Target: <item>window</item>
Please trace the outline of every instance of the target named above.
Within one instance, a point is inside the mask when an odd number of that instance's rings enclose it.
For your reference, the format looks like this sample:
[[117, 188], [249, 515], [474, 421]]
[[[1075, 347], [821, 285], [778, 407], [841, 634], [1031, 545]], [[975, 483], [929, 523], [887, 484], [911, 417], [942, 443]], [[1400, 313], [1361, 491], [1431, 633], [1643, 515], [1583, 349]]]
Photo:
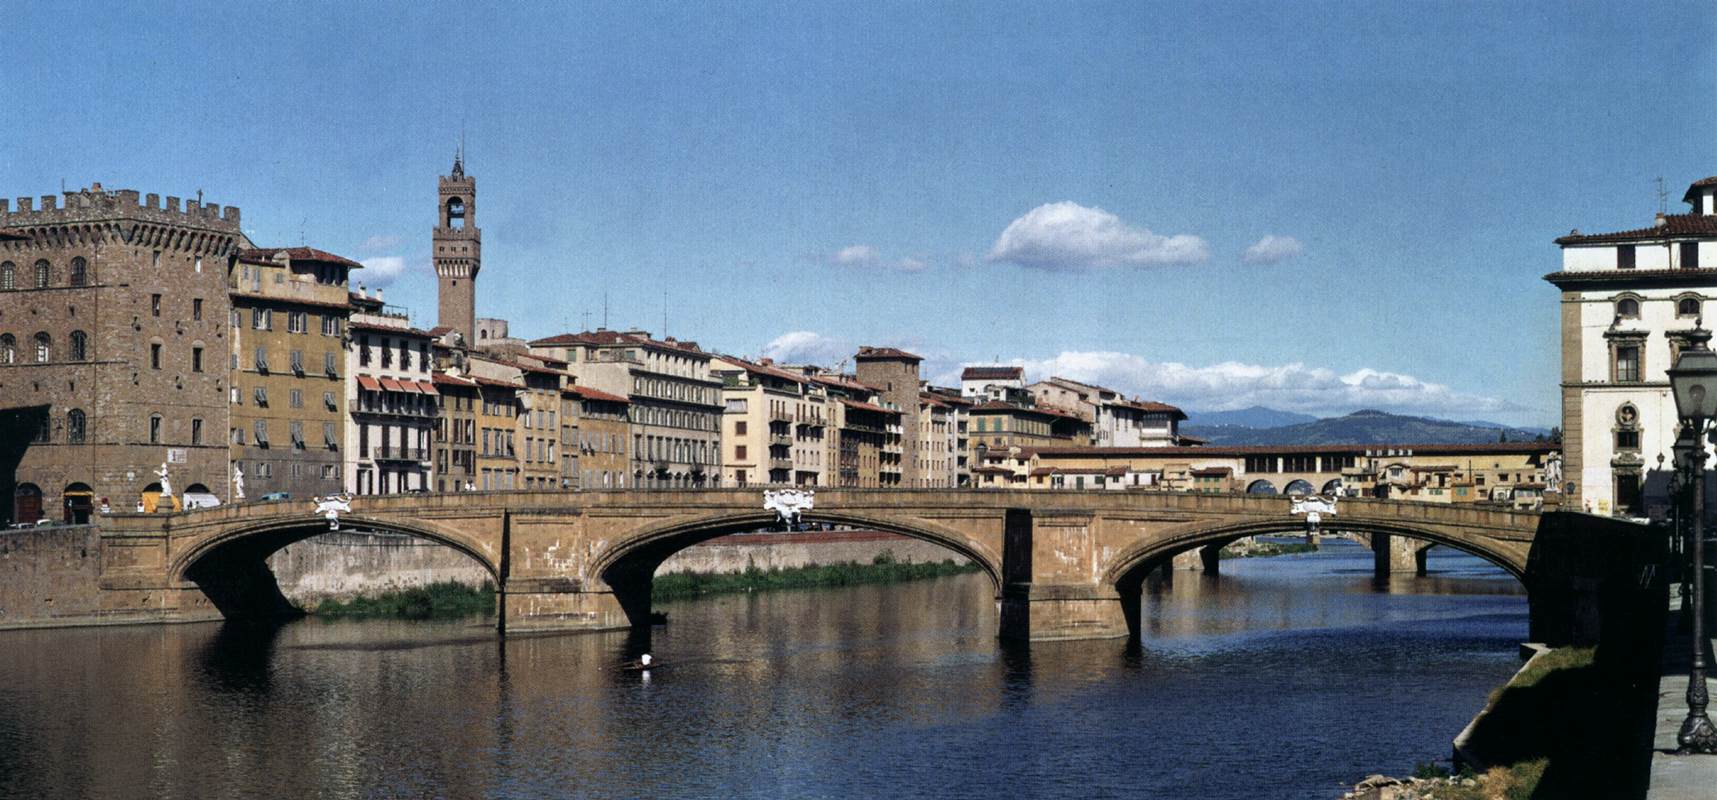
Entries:
[[8, 291], [16, 289], [16, 265], [8, 261], [0, 265], [0, 290], [4, 290]]
[[255, 420], [254, 427], [255, 441], [258, 446], [263, 447], [267, 447], [269, 443], [267, 433], [267, 420]]
[[69, 335], [70, 353], [70, 359], [74, 361], [83, 361], [88, 359], [88, 345], [87, 334], [82, 331], [74, 331]]
[[0, 335], [0, 364], [9, 364], [16, 363], [16, 340], [14, 336], [10, 334]]
[[46, 332], [38, 332], [34, 337], [36, 352], [36, 361], [39, 363], [45, 363], [50, 360], [51, 352], [51, 339]]
[[337, 408], [335, 396], [333, 392], [324, 392], [324, 405], [327, 410], [336, 412]]
[[268, 404], [267, 388], [263, 387], [257, 387], [253, 389], [253, 398], [256, 405], [260, 407], [266, 407]]
[[1696, 269], [1700, 267], [1699, 256], [1699, 242], [1684, 242], [1680, 244], [1681, 258], [1681, 265], [1683, 269]]
[[1639, 303], [1638, 299], [1631, 297], [1624, 297], [1617, 300], [1615, 306], [1617, 316], [1623, 319], [1637, 319], [1639, 316]]
[[292, 408], [302, 408], [303, 404], [302, 399], [302, 391], [298, 389], [291, 389], [289, 392], [289, 406]]
[[1626, 382], [1638, 382], [1640, 378], [1640, 355], [1641, 347], [1636, 343], [1618, 344], [1614, 347], [1614, 381], [1619, 383]]
[[69, 276], [69, 284], [74, 287], [81, 287], [86, 286], [88, 282], [87, 271], [87, 261], [82, 257], [76, 257], [71, 262]]
[[162, 428], [162, 417], [158, 414], [150, 416], [149, 420], [148, 441], [152, 444], [157, 444], [161, 442]]
[[1615, 434], [1615, 449], [1619, 451], [1637, 451], [1639, 448], [1639, 432], [1636, 430], [1618, 430]]
[[1679, 317], [1697, 317], [1701, 315], [1701, 301], [1697, 298], [1687, 297], [1677, 300], [1676, 315]]
[[192, 418], [191, 423], [191, 445], [202, 445], [203, 441], [202, 436], [203, 420], [199, 418]]
[[1635, 247], [1632, 245], [1622, 245], [1617, 247], [1617, 269], [1634, 269], [1636, 264], [1635, 255]]
[[203, 302], [202, 298], [193, 298], [193, 304], [192, 308], [193, 314], [193, 321], [198, 321], [202, 320]]
[[305, 445], [303, 434], [302, 421], [294, 420], [289, 423], [289, 433], [291, 442], [294, 448], [303, 449]]
[[326, 336], [336, 336], [340, 334], [339, 325], [339, 318], [330, 314], [321, 316], [321, 333]]
[[738, 445], [735, 449], [735, 456], [736, 460], [743, 460], [747, 458], [747, 446], [743, 445]]
[[230, 430], [231, 436], [231, 443], [237, 445], [245, 445], [245, 432], [243, 428], [235, 427]]
[[161, 306], [162, 294], [151, 294], [151, 313], [153, 317], [159, 317], [161, 314]]
[[290, 370], [297, 375], [302, 376], [304, 372], [303, 359], [302, 351], [292, 350], [289, 354]]
[[159, 342], [154, 342], [150, 344], [150, 358], [151, 368], [157, 370], [161, 369], [161, 358], [163, 345]]
[[735, 434], [742, 436], [747, 434], [747, 422], [743, 420], [740, 420], [735, 422]]
[[67, 421], [68, 443], [75, 444], [85, 443], [86, 433], [86, 418], [84, 412], [79, 409], [73, 409], [68, 412]]
[[368, 334], [361, 336], [359, 343], [359, 361], [361, 366], [369, 366], [371, 362], [370, 344]]
[[293, 333], [307, 333], [307, 313], [300, 311], [288, 311], [288, 332]]
[[192, 347], [192, 372], [203, 372], [203, 347], [199, 345]]
[[47, 260], [43, 259], [35, 262], [35, 288], [42, 289], [48, 288], [51, 284], [51, 265]]
[[255, 366], [257, 371], [266, 373], [269, 369], [267, 357], [267, 352], [265, 347], [260, 346], [255, 349]]
[[324, 371], [325, 375], [331, 378], [338, 377], [338, 372], [335, 352], [328, 352], [324, 354]]
[[329, 449], [336, 449], [338, 445], [336, 438], [336, 428], [334, 423], [330, 422], [323, 423], [324, 445]]

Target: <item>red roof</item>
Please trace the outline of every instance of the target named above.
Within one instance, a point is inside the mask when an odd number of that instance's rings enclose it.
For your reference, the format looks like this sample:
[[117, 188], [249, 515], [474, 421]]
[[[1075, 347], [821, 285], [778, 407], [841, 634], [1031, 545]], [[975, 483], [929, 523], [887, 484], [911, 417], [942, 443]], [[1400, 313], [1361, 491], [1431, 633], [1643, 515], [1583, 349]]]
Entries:
[[1131, 408], [1149, 413], [1166, 413], [1179, 420], [1183, 420], [1187, 418], [1186, 414], [1178, 407], [1168, 404], [1152, 401], [1110, 401], [1107, 405]]
[[1717, 185], [1717, 176], [1713, 176], [1697, 180], [1690, 185], [1683, 198], [1685, 202], [1693, 202], [1697, 194], [1696, 190], [1702, 188]]
[[478, 385], [503, 388], [516, 389], [521, 389], [525, 388], [522, 384], [504, 380], [473, 375], [472, 378]]
[[588, 387], [574, 384], [562, 388], [562, 395], [572, 395], [591, 400], [619, 403], [630, 403], [629, 398], [605, 392]]
[[348, 321], [348, 327], [354, 329], [373, 330], [405, 335], [431, 337], [430, 333], [414, 327], [402, 319], [397, 325], [389, 325], [378, 322], [353, 318]]
[[1189, 474], [1195, 477], [1229, 477], [1232, 473], [1232, 469], [1225, 467], [1217, 467], [1215, 468], [1206, 468], [1189, 470]]
[[876, 347], [860, 346], [856, 358], [860, 360], [899, 360], [922, 361], [922, 357], [896, 348], [888, 347]]
[[805, 375], [754, 362], [732, 356], [718, 356], [722, 360], [728, 362], [750, 373], [765, 375], [803, 385], [809, 380]]
[[842, 398], [840, 403], [852, 408], [886, 414], [899, 415], [901, 411], [887, 409], [873, 404]]
[[386, 377], [382, 377], [379, 382], [383, 388], [390, 391], [404, 391], [398, 381], [394, 379]]
[[434, 387], [433, 382], [419, 381], [415, 381], [416, 385], [421, 393], [438, 397], [439, 393]]
[[439, 371], [432, 373], [432, 380], [434, 384], [457, 387], [472, 387], [477, 386], [475, 382], [465, 378], [449, 375], [444, 372]]
[[989, 401], [972, 407], [971, 413], [981, 412], [998, 411], [1014, 412], [1072, 419], [1084, 421], [1078, 415], [1050, 407], [1044, 406], [1027, 407], [1001, 401]]
[[566, 333], [534, 340], [528, 343], [531, 347], [544, 346], [560, 346], [584, 344], [589, 345], [634, 345], [681, 352], [702, 353], [696, 342], [657, 340], [647, 336], [624, 332], [607, 330], [598, 330], [576, 333]]
[[1566, 246], [1571, 245], [1639, 241], [1651, 241], [1669, 238], [1710, 237], [1717, 236], [1717, 215], [1690, 214], [1664, 215], [1664, 224], [1619, 232], [1590, 234], [1572, 233], [1554, 240], [1556, 244]]
[[439, 325], [429, 329], [428, 334], [433, 337], [439, 338], [454, 330], [451, 326]]
[[235, 291], [229, 290], [229, 297], [263, 303], [270, 303], [288, 305], [299, 305], [350, 311], [351, 306], [347, 303], [328, 302], [303, 298], [266, 295]]
[[353, 268], [363, 268], [361, 263], [318, 249], [309, 247], [290, 247], [288, 248], [257, 248], [241, 249], [237, 256], [240, 261], [265, 264], [273, 263], [276, 256], [283, 253], [292, 261], [306, 261], [335, 264]]
[[1016, 366], [969, 366], [962, 369], [961, 380], [990, 380], [1023, 379], [1023, 368]]
[[366, 375], [357, 375], [357, 381], [362, 389], [373, 391], [378, 391], [382, 388], [380, 383], [373, 377]]

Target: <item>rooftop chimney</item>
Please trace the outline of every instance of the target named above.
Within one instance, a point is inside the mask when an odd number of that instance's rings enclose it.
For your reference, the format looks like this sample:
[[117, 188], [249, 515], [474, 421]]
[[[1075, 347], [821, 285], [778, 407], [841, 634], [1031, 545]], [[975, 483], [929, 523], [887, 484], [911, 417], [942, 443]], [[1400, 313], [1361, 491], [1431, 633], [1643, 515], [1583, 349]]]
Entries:
[[1659, 211], [1656, 215], [1654, 225], [1656, 227], [1662, 227], [1668, 224], [1665, 214]]

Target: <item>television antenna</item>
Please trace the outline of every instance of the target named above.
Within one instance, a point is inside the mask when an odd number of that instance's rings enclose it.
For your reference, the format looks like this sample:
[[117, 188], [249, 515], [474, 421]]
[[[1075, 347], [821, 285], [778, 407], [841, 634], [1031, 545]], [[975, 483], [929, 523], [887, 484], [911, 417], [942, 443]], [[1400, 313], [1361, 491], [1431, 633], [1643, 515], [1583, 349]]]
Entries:
[[1659, 206], [1658, 213], [1663, 214], [1667, 213], [1667, 207], [1668, 193], [1665, 187], [1665, 182], [1663, 177], [1660, 176], [1655, 179], [1656, 185], [1656, 192]]

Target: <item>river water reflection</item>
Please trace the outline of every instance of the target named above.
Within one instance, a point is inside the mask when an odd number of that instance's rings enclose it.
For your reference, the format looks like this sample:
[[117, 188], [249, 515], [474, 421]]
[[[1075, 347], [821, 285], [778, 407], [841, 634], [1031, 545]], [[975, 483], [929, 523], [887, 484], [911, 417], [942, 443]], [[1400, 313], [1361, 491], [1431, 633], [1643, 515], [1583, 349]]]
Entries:
[[[1512, 578], [1472, 557], [1433, 549], [1430, 579], [1396, 579], [1386, 592], [1372, 588], [1368, 550], [1332, 540], [1317, 554], [1224, 562], [1219, 580], [1188, 573], [1146, 591], [1143, 644], [1135, 650], [1113, 640], [1004, 648], [994, 640], [997, 613], [988, 579], [977, 574], [904, 585], [719, 597], [667, 605], [671, 620], [647, 641], [625, 634], [508, 638], [475, 623], [298, 622], [280, 627], [213, 625], [0, 632], [0, 797], [341, 798], [997, 797], [1334, 798], [1342, 782], [1447, 755], [1449, 740], [1517, 666], [1516, 645], [1526, 636], [1526, 599]], [[667, 665], [647, 678], [615, 669], [646, 646]]]

